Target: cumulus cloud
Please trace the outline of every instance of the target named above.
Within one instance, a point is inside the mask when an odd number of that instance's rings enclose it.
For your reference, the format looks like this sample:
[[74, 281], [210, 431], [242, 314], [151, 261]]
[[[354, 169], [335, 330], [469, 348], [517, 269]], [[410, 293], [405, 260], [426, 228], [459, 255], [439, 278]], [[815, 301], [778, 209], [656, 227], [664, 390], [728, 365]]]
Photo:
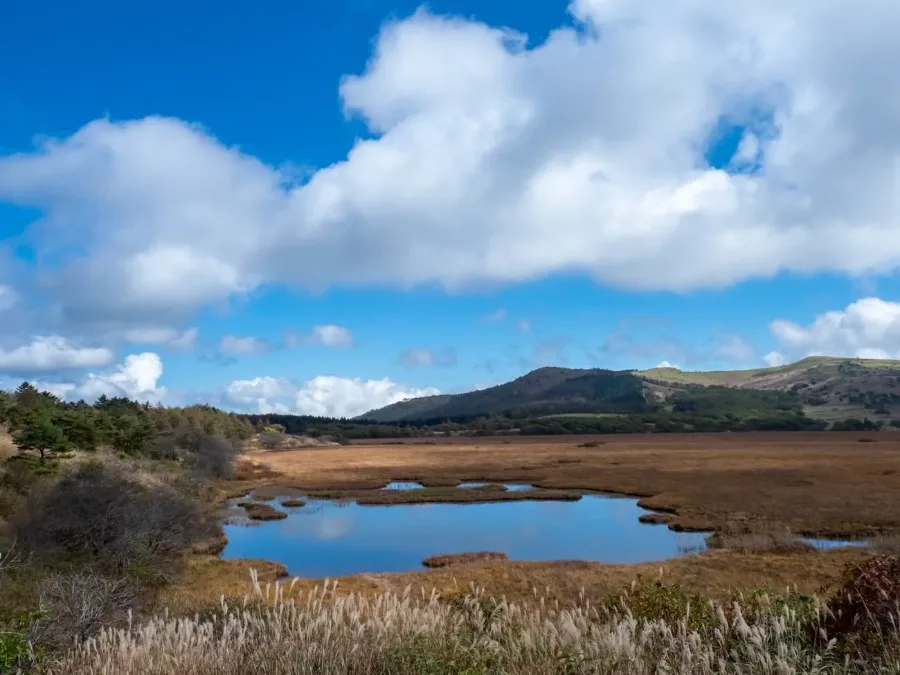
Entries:
[[677, 369], [679, 367], [675, 364], [671, 363], [667, 360], [663, 360], [654, 367], [659, 368], [673, 368]]
[[[524, 36], [475, 21], [420, 12], [383, 28], [365, 72], [342, 79], [339, 92], [346, 113], [362, 118], [370, 130], [342, 160], [314, 172], [305, 182], [221, 142], [199, 126], [168, 118], [92, 122], [68, 138], [45, 141], [33, 152], [0, 157], [0, 197], [41, 209], [46, 216], [31, 232], [41, 253], [64, 252], [73, 241], [86, 253], [44, 276], [68, 313], [83, 316], [175, 317], [270, 282], [317, 290], [336, 285], [410, 285], [436, 283], [448, 288], [540, 278], [549, 273], [583, 273], [626, 288], [683, 290], [719, 286], [783, 271], [885, 272], [900, 264], [898, 164], [900, 137], [899, 4], [875, 0], [850, 5], [833, 0], [737, 0], [731, 3], [690, 0], [575, 0], [569, 8], [579, 25], [552, 31], [545, 42], [529, 47]], [[704, 157], [724, 128], [743, 134], [735, 156], [708, 167]]]
[[851, 303], [845, 309], [826, 312], [815, 317], [812, 323], [805, 326], [783, 319], [773, 321], [770, 325], [770, 330], [778, 342], [779, 351], [792, 358], [810, 355], [821, 355], [884, 359], [900, 359], [900, 303], [887, 301], [874, 297], [869, 297]]
[[220, 350], [222, 354], [229, 356], [243, 356], [263, 354], [268, 352], [271, 348], [269, 344], [263, 340], [253, 337], [238, 337], [231, 335], [225, 335], [220, 340]]
[[123, 363], [110, 370], [86, 374], [77, 380], [59, 381], [32, 380], [32, 384], [38, 389], [50, 392], [66, 400], [75, 401], [81, 399], [92, 401], [102, 395], [113, 397], [125, 397], [140, 401], [155, 403], [163, 401], [167, 394], [166, 388], [157, 384], [163, 373], [163, 362], [157, 354], [150, 352], [128, 355]]
[[376, 380], [353, 379], [334, 376], [318, 376], [301, 384], [297, 384], [285, 378], [265, 377], [234, 381], [225, 389], [223, 404], [232, 408], [248, 412], [261, 413], [291, 413], [335, 417], [353, 417], [378, 408], [410, 398], [440, 394], [439, 390], [433, 387], [417, 388], [397, 383], [387, 378]]
[[55, 371], [88, 368], [107, 365], [114, 361], [114, 354], [108, 348], [93, 348], [77, 346], [62, 336], [37, 336], [28, 344], [9, 349], [0, 349], [0, 372], [8, 374], [50, 372]]
[[165, 397], [167, 389], [157, 384], [163, 373], [162, 360], [157, 354], [150, 352], [126, 356], [124, 363], [112, 370], [101, 374], [89, 373], [72, 391], [67, 394], [67, 398], [83, 398], [87, 400], [95, 399], [101, 395], [112, 396], [122, 396], [141, 401], [160, 402]]
[[330, 347], [348, 348], [353, 346], [354, 341], [352, 332], [348, 329], [339, 325], [329, 324], [323, 325], [315, 325], [309, 333], [303, 334], [288, 333], [286, 340], [287, 346], [308, 345], [316, 345]]
[[775, 367], [780, 366], [785, 364], [786, 362], [784, 355], [777, 351], [773, 351], [769, 352], [762, 357], [765, 364], [770, 367]]

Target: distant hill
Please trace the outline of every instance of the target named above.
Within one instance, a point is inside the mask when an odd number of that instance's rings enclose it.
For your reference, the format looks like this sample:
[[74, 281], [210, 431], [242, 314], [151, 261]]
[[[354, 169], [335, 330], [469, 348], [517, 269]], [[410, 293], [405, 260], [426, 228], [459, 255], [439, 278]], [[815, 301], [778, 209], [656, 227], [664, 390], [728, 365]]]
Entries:
[[501, 413], [509, 413], [517, 417], [576, 412], [632, 411], [639, 412], [647, 408], [643, 382], [632, 373], [597, 369], [588, 370], [547, 367], [533, 371], [511, 382], [482, 390], [462, 394], [425, 397], [401, 402], [363, 414], [361, 418], [382, 422], [391, 422], [487, 415]]
[[687, 387], [721, 386], [742, 389], [777, 391], [789, 391], [797, 394], [808, 416], [829, 421], [851, 417], [881, 419], [900, 419], [900, 360], [853, 359], [819, 356], [804, 358], [795, 363], [777, 367], [731, 371], [687, 372], [672, 368], [657, 368], [636, 372], [647, 383], [646, 392], [648, 396], [660, 401]]
[[[704, 399], [719, 398], [721, 403], [740, 401], [743, 406], [756, 399], [728, 395], [728, 390], [756, 390], [773, 394], [765, 400], [767, 406], [799, 405], [807, 417], [827, 421], [869, 417], [876, 420], [900, 419], [900, 361], [819, 357], [809, 357], [795, 363], [779, 367], [731, 371], [688, 372], [672, 368], [656, 368], [643, 371], [616, 371], [596, 369], [541, 368], [508, 383], [482, 390], [454, 395], [441, 395], [407, 400], [364, 414], [359, 418], [380, 422], [420, 421], [505, 414], [517, 418], [578, 413], [639, 413], [656, 408], [671, 408], [671, 402], [683, 399], [686, 392], [707, 389]], [[782, 391], [790, 398], [771, 398]]]

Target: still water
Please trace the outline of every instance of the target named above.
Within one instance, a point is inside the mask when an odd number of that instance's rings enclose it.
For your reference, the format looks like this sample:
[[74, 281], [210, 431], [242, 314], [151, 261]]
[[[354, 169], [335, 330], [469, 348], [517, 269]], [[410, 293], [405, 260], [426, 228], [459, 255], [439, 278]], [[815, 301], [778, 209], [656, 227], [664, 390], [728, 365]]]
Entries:
[[[399, 572], [423, 569], [421, 560], [434, 555], [482, 551], [504, 552], [513, 560], [588, 560], [615, 563], [632, 563], [661, 560], [704, 550], [705, 533], [676, 533], [665, 527], [639, 523], [638, 517], [647, 511], [637, 506], [637, 499], [591, 495], [574, 502], [524, 501], [471, 504], [410, 504], [367, 506], [329, 501], [310, 501], [303, 508], [283, 509], [277, 500], [269, 503], [289, 513], [286, 519], [247, 526], [234, 524], [224, 526], [229, 542], [222, 554], [224, 558], [261, 558], [284, 563], [292, 576], [331, 577], [366, 572]], [[417, 489], [408, 484], [392, 489]]]

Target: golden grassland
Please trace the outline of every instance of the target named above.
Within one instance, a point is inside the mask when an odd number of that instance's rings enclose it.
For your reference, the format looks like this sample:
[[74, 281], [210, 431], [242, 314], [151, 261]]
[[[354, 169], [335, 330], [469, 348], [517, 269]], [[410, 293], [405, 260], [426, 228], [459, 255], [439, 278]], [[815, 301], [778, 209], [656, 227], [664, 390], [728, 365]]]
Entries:
[[[377, 502], [488, 500], [490, 490], [476, 492], [449, 487], [461, 481], [528, 482], [543, 490], [610, 492], [638, 496], [643, 507], [671, 514], [671, 526], [686, 529], [740, 528], [741, 524], [768, 524], [811, 536], [864, 537], [900, 533], [900, 434], [881, 433], [818, 432], [812, 433], [746, 433], [601, 436], [593, 437], [486, 438], [440, 439], [428, 444], [413, 441], [270, 452], [252, 451], [243, 456], [242, 476], [246, 479], [226, 486], [235, 495], [255, 485], [274, 485], [273, 492], [290, 488], [319, 491], [331, 497], [344, 496]], [[369, 492], [393, 480], [418, 481], [427, 486], [442, 486], [416, 493], [376, 494]], [[531, 493], [506, 493], [501, 499], [532, 499]]]
[[[320, 496], [354, 498], [371, 503], [425, 501], [495, 500], [500, 493], [509, 499], [533, 499], [533, 492], [503, 493], [496, 483], [529, 482], [550, 494], [595, 491], [640, 495], [642, 505], [658, 510], [655, 520], [677, 528], [708, 529], [731, 532], [776, 530], [826, 536], [888, 536], [900, 533], [900, 434], [812, 433], [781, 433], [444, 439], [358, 444], [336, 448], [248, 452], [241, 458], [239, 479], [223, 485], [223, 495], [244, 495], [255, 488], [260, 497], [293, 496], [310, 490]], [[696, 555], [654, 563], [619, 565], [577, 561], [529, 562], [478, 559], [428, 571], [399, 574], [360, 574], [340, 579], [339, 593], [353, 592], [368, 596], [411, 587], [415, 592], [436, 590], [443, 599], [462, 597], [472, 586], [484, 589], [485, 594], [521, 602], [533, 596], [535, 588], [546, 598], [566, 603], [583, 591], [597, 602], [631, 584], [637, 577], [660, 579], [712, 598], [726, 599], [736, 591], [792, 588], [808, 594], [834, 586], [845, 566], [867, 555], [861, 550], [814, 551], [800, 547], [796, 550], [712, 550]], [[285, 572], [280, 564], [264, 561], [225, 561], [207, 556], [193, 557], [185, 583], [166, 592], [164, 604], [187, 609], [216, 602], [221, 596], [241, 597], [250, 591], [249, 571], [256, 568], [264, 580], [273, 580]], [[421, 481], [426, 490], [379, 493], [375, 490], [392, 481]], [[322, 580], [299, 580], [294, 587], [297, 593], [307, 592]], [[462, 480], [492, 483], [484, 488], [454, 488]]]
[[[370, 598], [387, 591], [400, 592], [409, 586], [414, 593], [437, 591], [442, 599], [451, 600], [465, 596], [473, 587], [483, 589], [485, 595], [520, 602], [532, 599], [536, 590], [545, 598], [565, 605], [574, 602], [582, 592], [593, 602], [599, 603], [641, 578], [679, 584], [687, 590], [712, 599], [727, 600], [737, 591], [764, 589], [782, 592], [790, 588], [802, 593], [822, 593], [835, 586], [847, 564], [858, 561], [865, 555], [859, 550], [838, 549], [826, 552], [770, 553], [749, 553], [727, 550], [712, 551], [666, 561], [628, 565], [575, 561], [529, 562], [491, 560], [453, 565], [419, 572], [380, 574], [359, 574], [341, 578], [337, 587], [338, 594], [358, 593]], [[282, 565], [262, 560], [223, 560], [206, 556], [195, 556], [189, 562], [187, 575], [183, 583], [165, 590], [158, 602], [174, 611], [194, 612], [198, 607], [213, 605], [222, 598], [241, 598], [251, 591], [250, 569], [258, 570], [261, 580], [270, 583], [286, 572]], [[324, 583], [321, 579], [300, 579], [293, 586], [293, 593], [302, 594]]]

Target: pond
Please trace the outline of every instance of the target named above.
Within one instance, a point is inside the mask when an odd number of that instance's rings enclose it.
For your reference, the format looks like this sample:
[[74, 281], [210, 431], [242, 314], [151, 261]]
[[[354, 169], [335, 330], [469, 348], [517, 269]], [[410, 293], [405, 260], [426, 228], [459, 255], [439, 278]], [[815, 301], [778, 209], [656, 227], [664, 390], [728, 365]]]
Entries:
[[283, 563], [291, 576], [330, 577], [366, 572], [374, 573], [422, 570], [422, 560], [435, 555], [482, 551], [504, 552], [513, 560], [539, 561], [554, 560], [586, 560], [613, 563], [632, 563], [661, 560], [704, 550], [705, 533], [676, 533], [665, 527], [639, 523], [638, 517], [646, 512], [631, 498], [588, 495], [575, 502], [535, 501], [453, 504], [441, 503], [362, 506], [355, 503], [309, 500], [304, 508], [284, 509], [277, 500], [268, 503], [289, 513], [286, 519], [247, 526], [233, 523], [225, 526], [228, 544], [221, 555], [225, 558], [261, 558]]

